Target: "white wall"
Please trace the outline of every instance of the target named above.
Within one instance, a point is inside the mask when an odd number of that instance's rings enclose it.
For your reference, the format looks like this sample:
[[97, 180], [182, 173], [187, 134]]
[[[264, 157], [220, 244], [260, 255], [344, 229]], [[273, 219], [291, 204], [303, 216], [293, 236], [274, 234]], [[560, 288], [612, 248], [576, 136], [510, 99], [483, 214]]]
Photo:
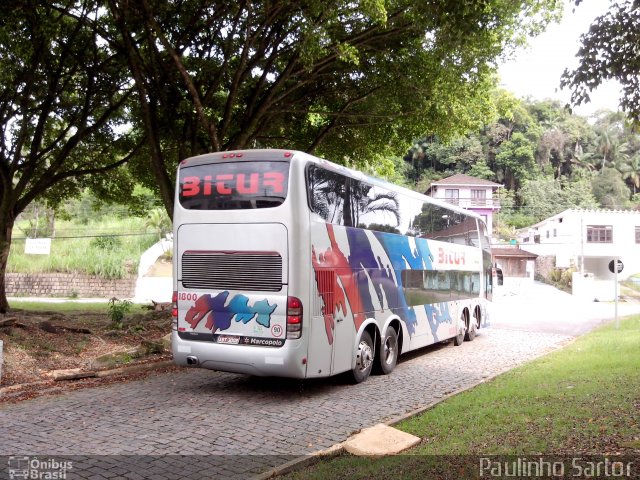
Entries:
[[173, 242], [170, 238], [165, 238], [153, 245], [146, 251], [141, 256], [133, 301], [136, 303], [149, 303], [152, 301], [159, 303], [164, 303], [171, 302], [173, 290], [173, 281], [172, 277], [146, 277], [145, 275], [161, 255], [173, 248]]
[[[559, 214], [518, 233], [518, 239], [524, 249], [538, 255], [555, 256], [559, 266], [566, 267], [570, 260], [576, 268], [580, 269], [581, 257], [584, 256], [584, 271], [594, 273], [596, 279], [611, 280], [614, 276], [608, 269], [609, 262], [618, 256], [625, 266], [619, 276], [619, 280], [640, 272], [640, 244], [635, 243], [635, 226], [640, 227], [640, 212], [628, 211], [594, 210], [568, 210]], [[612, 243], [587, 243], [586, 231], [588, 225], [612, 225]], [[539, 243], [534, 243], [534, 235], [540, 235]], [[523, 242], [527, 236], [529, 241]]]

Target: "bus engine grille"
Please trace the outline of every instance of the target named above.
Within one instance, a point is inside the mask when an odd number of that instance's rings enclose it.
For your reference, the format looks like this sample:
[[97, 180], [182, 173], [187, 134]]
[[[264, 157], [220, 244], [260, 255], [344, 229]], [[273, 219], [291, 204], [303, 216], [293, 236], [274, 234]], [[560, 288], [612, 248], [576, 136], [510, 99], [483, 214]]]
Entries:
[[282, 258], [278, 253], [224, 252], [187, 252], [182, 255], [182, 284], [186, 288], [221, 290], [270, 291], [280, 291], [282, 287]]

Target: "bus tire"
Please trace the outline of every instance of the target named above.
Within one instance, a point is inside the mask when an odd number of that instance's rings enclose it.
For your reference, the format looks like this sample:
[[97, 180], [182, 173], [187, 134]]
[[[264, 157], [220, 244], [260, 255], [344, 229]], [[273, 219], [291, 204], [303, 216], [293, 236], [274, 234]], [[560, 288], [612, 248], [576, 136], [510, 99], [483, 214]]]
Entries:
[[464, 340], [468, 341], [472, 341], [476, 338], [477, 329], [475, 320], [475, 318], [473, 322], [471, 322], [467, 314], [466, 319], [466, 331], [465, 335]]
[[367, 331], [363, 331], [355, 352], [355, 366], [352, 371], [352, 376], [355, 383], [360, 383], [366, 380], [370, 376], [374, 361], [374, 347], [372, 339], [370, 335]]
[[377, 360], [377, 370], [383, 374], [390, 374], [394, 369], [396, 365], [398, 357], [398, 336], [395, 329], [390, 325], [386, 330], [381, 342], [381, 346]]
[[453, 338], [454, 346], [461, 346], [464, 341], [467, 328], [468, 325], [467, 318], [464, 312], [463, 312], [461, 316], [461, 320], [464, 326], [464, 327], [458, 330], [458, 335], [454, 337]]
[[464, 340], [468, 341], [472, 341], [475, 339], [476, 335], [476, 330], [475, 325], [470, 325], [465, 334]]

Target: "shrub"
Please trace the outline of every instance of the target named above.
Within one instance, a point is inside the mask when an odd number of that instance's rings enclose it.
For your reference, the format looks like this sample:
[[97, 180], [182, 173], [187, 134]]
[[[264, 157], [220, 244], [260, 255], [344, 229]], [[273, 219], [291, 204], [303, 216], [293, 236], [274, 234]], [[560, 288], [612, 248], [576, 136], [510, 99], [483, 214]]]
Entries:
[[115, 329], [121, 330], [123, 327], [123, 320], [125, 315], [131, 308], [132, 302], [125, 300], [119, 300], [114, 297], [109, 302], [109, 314], [111, 321], [111, 326]]
[[555, 268], [550, 271], [550, 278], [549, 278], [552, 283], [559, 283], [562, 277], [562, 270], [558, 268]]
[[113, 250], [122, 246], [122, 242], [120, 238], [115, 236], [100, 236], [102, 237], [97, 237], [92, 240], [90, 244], [93, 248], [94, 247], [105, 250]]
[[117, 219], [107, 216], [97, 218], [85, 227], [80, 221], [57, 221], [56, 236], [52, 239], [50, 255], [29, 255], [24, 253], [24, 238], [16, 231], [11, 247], [7, 271], [19, 273], [51, 273], [55, 272], [74, 273], [84, 273], [105, 278], [123, 278], [136, 273], [141, 254], [148, 248], [155, 243], [154, 234], [145, 232], [144, 219], [137, 218]]

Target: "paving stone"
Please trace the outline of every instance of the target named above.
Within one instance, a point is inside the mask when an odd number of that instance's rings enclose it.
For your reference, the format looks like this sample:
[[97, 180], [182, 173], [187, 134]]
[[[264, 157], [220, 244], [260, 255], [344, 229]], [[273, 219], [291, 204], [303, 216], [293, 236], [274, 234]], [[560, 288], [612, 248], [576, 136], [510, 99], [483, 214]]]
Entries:
[[486, 329], [472, 342], [466, 342], [460, 347], [438, 345], [402, 357], [391, 376], [372, 376], [363, 384], [351, 385], [340, 377], [306, 381], [301, 392], [299, 381], [284, 379], [265, 379], [198, 369], [169, 372], [142, 380], [76, 391], [14, 404], [0, 404], [0, 455], [37, 455], [62, 456], [75, 455], [106, 460], [98, 464], [102, 471], [74, 469], [74, 478], [89, 478], [97, 473], [107, 478], [135, 473], [132, 478], [180, 478], [185, 469], [214, 478], [242, 478], [265, 471], [298, 457], [328, 448], [363, 428], [394, 419], [438, 401], [451, 392], [470, 387], [558, 347], [571, 337], [561, 335], [510, 330]]

